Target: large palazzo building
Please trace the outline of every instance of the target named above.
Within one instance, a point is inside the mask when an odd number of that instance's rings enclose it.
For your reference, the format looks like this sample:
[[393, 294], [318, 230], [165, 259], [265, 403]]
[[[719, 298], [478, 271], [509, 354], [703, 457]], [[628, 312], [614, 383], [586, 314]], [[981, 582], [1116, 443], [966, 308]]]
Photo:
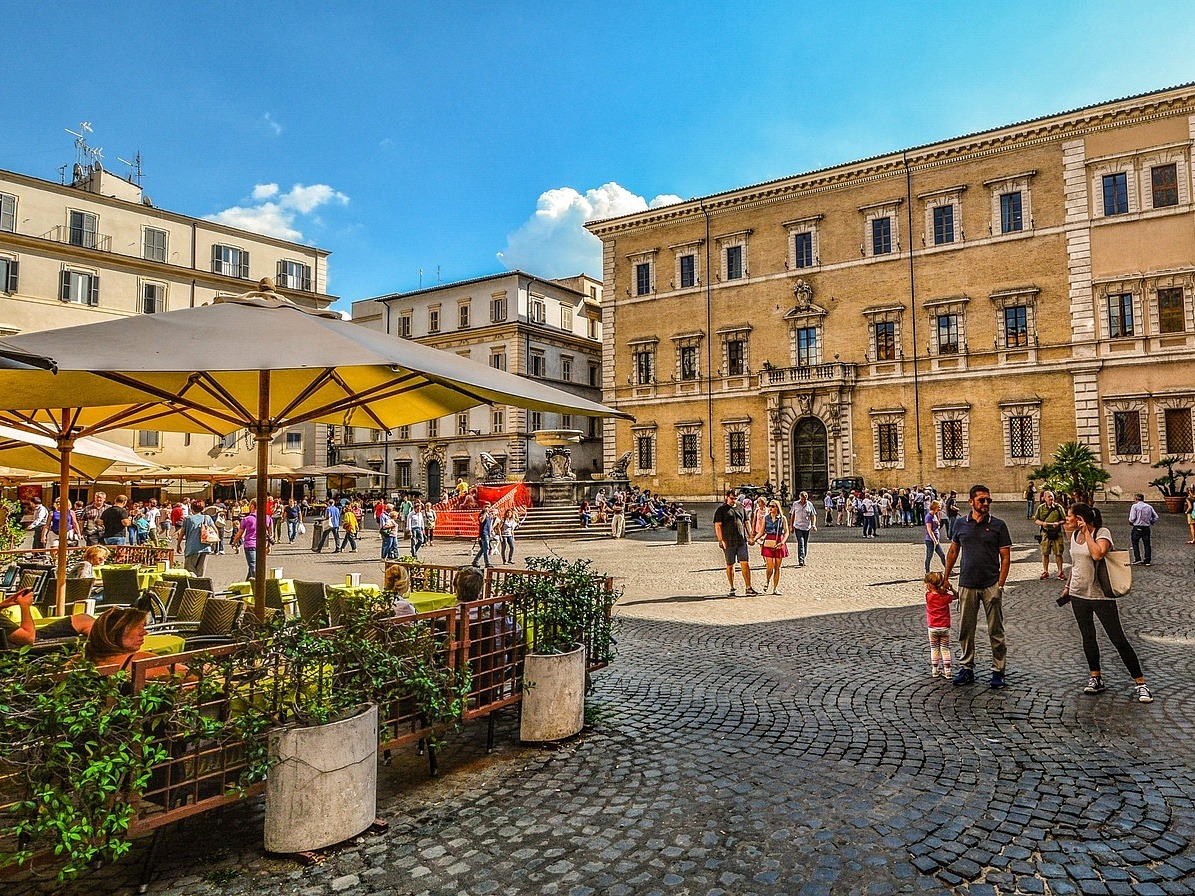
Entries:
[[1030, 472], [1062, 442], [1077, 439], [1093, 448], [1124, 492], [1149, 491], [1150, 463], [1169, 453], [1195, 460], [1195, 205], [1192, 198], [1195, 85], [1186, 85], [586, 225], [604, 244], [604, 401], [637, 418], [606, 422], [606, 464], [630, 449], [634, 481], [670, 496], [713, 498], [729, 486], [766, 481], [818, 493], [837, 477], [862, 476], [869, 486], [924, 483], [961, 489], [982, 481], [1001, 497], [1019, 496]]
[[[209, 303], [218, 295], [235, 295], [253, 289], [261, 277], [275, 278], [278, 291], [302, 306], [324, 309], [336, 298], [326, 293], [327, 251], [156, 208], [136, 183], [112, 173], [82, 153], [69, 182], [60, 184], [0, 169], [0, 335], [9, 335], [179, 309]], [[110, 432], [101, 437], [130, 447], [157, 464], [228, 467], [255, 463], [254, 442], [245, 430], [219, 437], [140, 430]], [[314, 444], [317, 431], [323, 440], [326, 427], [309, 425], [284, 432], [271, 449], [271, 463], [294, 467], [325, 459], [326, 448]], [[211, 333], [211, 365], [220, 364], [220, 333]], [[134, 490], [134, 496], [149, 497], [156, 489]], [[140, 346], [128, 345], [129, 358], [135, 359]]]

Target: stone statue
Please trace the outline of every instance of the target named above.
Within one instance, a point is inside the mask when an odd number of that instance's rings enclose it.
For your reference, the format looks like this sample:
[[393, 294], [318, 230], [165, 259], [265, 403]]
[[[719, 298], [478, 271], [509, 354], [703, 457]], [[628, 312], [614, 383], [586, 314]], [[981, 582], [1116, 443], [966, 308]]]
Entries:
[[479, 458], [484, 470], [483, 481], [489, 483], [504, 482], [506, 479], [506, 470], [504, 462], [499, 461], [487, 452], [480, 452]]
[[632, 456], [632, 451], [625, 451], [613, 465], [609, 478], [614, 479], [629, 479], [628, 471]]
[[566, 447], [552, 447], [547, 449], [546, 456], [549, 466], [549, 472], [545, 474], [544, 479], [553, 479], [576, 480], [576, 474], [572, 471], [571, 460], [571, 449]]

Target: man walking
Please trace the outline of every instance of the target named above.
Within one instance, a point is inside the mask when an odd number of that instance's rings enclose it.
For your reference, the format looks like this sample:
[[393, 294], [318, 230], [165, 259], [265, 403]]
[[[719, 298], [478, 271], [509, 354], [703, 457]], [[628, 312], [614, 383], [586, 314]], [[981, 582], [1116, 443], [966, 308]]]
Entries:
[[129, 542], [127, 534], [128, 529], [131, 524], [131, 518], [127, 509], [128, 497], [120, 494], [115, 500], [115, 504], [106, 507], [100, 517], [100, 523], [102, 527], [103, 544], [108, 545], [127, 545]]
[[726, 493], [724, 504], [715, 511], [713, 519], [714, 531], [719, 544], [724, 552], [729, 589], [729, 596], [735, 596], [734, 566], [737, 561], [741, 569], [745, 587], [744, 595], [753, 596], [759, 593], [752, 588], [751, 583], [748, 548], [752, 541], [748, 534], [746, 512], [736, 502], [736, 494], [733, 489]]
[[478, 567], [482, 559], [487, 569], [493, 565], [490, 560], [490, 546], [493, 533], [494, 520], [490, 510], [489, 502], [483, 502], [478, 513], [478, 550], [472, 561], [472, 567]]
[[[1159, 517], [1155, 509], [1146, 502], [1143, 494], [1139, 493], [1134, 496], [1136, 500], [1129, 510], [1129, 520], [1131, 527], [1131, 539], [1133, 554], [1133, 565], [1139, 565], [1150, 566], [1152, 561], [1151, 536], [1151, 526], [1158, 522]], [[1144, 559], [1142, 559], [1142, 544], [1144, 548]]]
[[810, 531], [817, 531], [816, 521], [817, 517], [817, 512], [815, 507], [809, 499], [807, 492], [802, 491], [790, 508], [790, 523], [797, 543], [798, 566], [804, 567], [806, 561]]
[[47, 531], [50, 520], [50, 513], [40, 497], [34, 495], [30, 500], [33, 510], [33, 516], [29, 527], [33, 534], [32, 549], [39, 550], [46, 548], [46, 541]]
[[1006, 649], [1002, 607], [1004, 585], [1009, 571], [1011, 555], [1011, 539], [1006, 523], [990, 515], [991, 496], [989, 488], [976, 483], [970, 490], [969, 499], [971, 513], [960, 519], [952, 535], [943, 575], [948, 583], [955, 561], [962, 555], [959, 586], [960, 612], [960, 668], [953, 680], [954, 685], [966, 685], [974, 682], [975, 644], [978, 606], [983, 604], [992, 655], [991, 688], [1001, 688], [1005, 685]]
[[334, 499], [328, 498], [323, 520], [323, 530], [318, 544], [315, 549], [316, 554], [321, 552], [330, 534], [333, 539], [335, 546], [335, 552], [339, 553], [341, 549], [340, 529], [341, 523], [341, 512]]
[[191, 506], [191, 512], [183, 517], [176, 529], [176, 543], [184, 558], [184, 568], [195, 576], [203, 577], [207, 558], [211, 551], [211, 545], [203, 540], [203, 533], [206, 527], [209, 532], [209, 537], [218, 537], [211, 517], [204, 513], [205, 502], [201, 499], [196, 499]]
[[1060, 505], [1056, 503], [1052, 492], [1044, 489], [1041, 493], [1042, 503], [1036, 508], [1033, 518], [1040, 531], [1040, 547], [1042, 559], [1042, 572], [1040, 578], [1044, 580], [1049, 578], [1049, 562], [1052, 554], [1056, 559], [1057, 575], [1060, 580], [1066, 580], [1063, 571], [1063, 550], [1064, 542], [1063, 523], [1065, 519], [1065, 513]]

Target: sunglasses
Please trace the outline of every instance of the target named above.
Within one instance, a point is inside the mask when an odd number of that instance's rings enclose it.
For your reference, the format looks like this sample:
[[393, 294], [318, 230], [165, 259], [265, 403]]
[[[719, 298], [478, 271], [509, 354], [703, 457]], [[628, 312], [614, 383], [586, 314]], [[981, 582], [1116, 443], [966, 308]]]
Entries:
[[974, 499], [977, 503], [988, 504], [992, 503], [992, 499], [989, 497], [978, 497]]

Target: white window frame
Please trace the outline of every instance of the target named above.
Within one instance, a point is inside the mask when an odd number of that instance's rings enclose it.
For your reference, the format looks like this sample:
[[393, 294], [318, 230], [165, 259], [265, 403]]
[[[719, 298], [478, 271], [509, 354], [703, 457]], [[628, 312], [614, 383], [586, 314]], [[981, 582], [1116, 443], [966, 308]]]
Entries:
[[[658, 250], [653, 249], [637, 253], [627, 256], [630, 266], [630, 284], [628, 289], [630, 298], [652, 295], [657, 292], [657, 274], [656, 259]], [[646, 291], [640, 291], [638, 278], [640, 266], [647, 265], [647, 287]]]
[[303, 450], [303, 434], [301, 430], [287, 430], [284, 435], [284, 441], [282, 449], [283, 453], [288, 454], [301, 454]]
[[491, 432], [495, 434], [505, 433], [505, 424], [506, 416], [505, 407], [493, 407], [491, 413]]
[[[749, 229], [721, 235], [716, 240], [721, 273], [720, 281], [724, 283], [731, 282], [737, 283], [750, 281], [749, 238], [754, 230]], [[729, 276], [728, 261], [728, 250], [736, 246], [741, 246], [742, 276], [731, 280]]]
[[[1036, 169], [983, 181], [984, 186], [988, 188], [990, 195], [990, 211], [989, 234], [994, 237], [1003, 238], [1013, 238], [1031, 232], [1034, 228], [1031, 182], [1037, 173]], [[1002, 232], [1001, 198], [1004, 194], [1021, 192], [1021, 203], [1022, 229]]]
[[[860, 255], [865, 258], [889, 259], [898, 256], [902, 250], [899, 211], [904, 199], [895, 199], [858, 208], [863, 218], [863, 240], [860, 246]], [[877, 254], [874, 251], [872, 221], [883, 218], [890, 218], [892, 248], [890, 252]]]
[[18, 200], [16, 195], [4, 193], [0, 193], [0, 232], [16, 233], [17, 208]]
[[410, 339], [414, 336], [413, 323], [414, 313], [413, 309], [405, 309], [399, 312], [398, 321], [398, 336]]
[[[996, 316], [996, 348], [999, 364], [1003, 364], [1018, 360], [1036, 362], [1038, 347], [1038, 334], [1036, 324], [1036, 302], [1040, 291], [1035, 285], [991, 293], [989, 297], [993, 305]], [[1005, 314], [1005, 308], [1026, 305], [1026, 326], [1027, 346], [1007, 346]]]
[[1173, 455], [1181, 458], [1184, 464], [1188, 464], [1195, 460], [1195, 453], [1179, 452], [1172, 449], [1168, 442], [1165, 420], [1165, 412], [1169, 410], [1187, 410], [1191, 413], [1192, 435], [1192, 443], [1195, 447], [1195, 392], [1183, 394], [1160, 396], [1154, 396], [1155, 419], [1159, 449], [1164, 455]]
[[[658, 456], [659, 448], [657, 434], [657, 425], [653, 424], [632, 426], [633, 459], [637, 475], [650, 476], [657, 476]], [[640, 438], [648, 438], [651, 442], [651, 457], [652, 465], [648, 467], [641, 467], [639, 463], [641, 459], [639, 448], [639, 442]]]
[[442, 325], [441, 318], [442, 308], [440, 304], [435, 304], [428, 307], [428, 328], [427, 332], [429, 335], [440, 334]]
[[[674, 267], [673, 280], [670, 285], [673, 290], [685, 290], [696, 289], [701, 286], [702, 275], [700, 250], [704, 244], [704, 240], [698, 240], [668, 247], [674, 252]], [[690, 286], [682, 286], [681, 259], [689, 256], [693, 257], [693, 265], [694, 283]]]
[[[60, 286], [59, 299], [65, 303], [76, 304], [91, 307], [99, 306], [99, 288], [100, 278], [97, 271], [70, 266], [62, 269], [60, 284], [69, 281], [69, 287]], [[84, 280], [87, 284], [86, 295], [83, 295]]]
[[[721, 423], [723, 430], [723, 446], [725, 461], [724, 474], [751, 473], [751, 418], [747, 416], [740, 418], [724, 419]], [[731, 433], [742, 433], [744, 440], [744, 465], [732, 465], [731, 446]]]
[[560, 361], [561, 365], [561, 369], [560, 380], [567, 382], [572, 382], [573, 356], [561, 355]]
[[[866, 309], [862, 312], [866, 320], [868, 333], [868, 354], [869, 364], [876, 365], [900, 364], [903, 360], [902, 321], [904, 306], [890, 305]], [[893, 323], [895, 356], [887, 359], [878, 359], [878, 341], [876, 337], [876, 325], [882, 323]]]
[[[702, 379], [701, 348], [704, 334], [699, 332], [689, 332], [675, 335], [671, 339], [674, 345], [675, 360], [674, 365], [673, 378], [676, 383], [689, 385], [700, 383]], [[682, 355], [685, 349], [692, 349], [694, 358], [694, 375], [690, 377], [684, 376], [682, 360]]]
[[[139, 285], [138, 308], [138, 313], [161, 313], [167, 310], [167, 303], [168, 287], [166, 283], [158, 281], [141, 280]], [[157, 301], [155, 309], [151, 311], [146, 310], [147, 291], [151, 289], [157, 291]]]
[[[89, 249], [98, 249], [101, 241], [99, 230], [99, 217], [96, 213], [78, 209], [68, 209], [67, 218], [67, 244]], [[75, 229], [72, 223], [75, 215], [79, 215], [82, 222], [90, 222], [92, 226], [90, 230], [84, 225], [81, 229], [82, 236], [80, 242], [75, 242], [73, 236]]]
[[458, 308], [457, 329], [468, 329], [471, 325], [471, 302], [468, 300], [458, 302]]
[[[1001, 421], [1004, 464], [1007, 467], [1036, 467], [1042, 464], [1041, 437], [1042, 413], [1042, 403], [1040, 399], [1011, 399], [998, 402]], [[1030, 418], [1032, 427], [1032, 451], [1030, 456], [1018, 458], [1013, 456], [1012, 445], [1011, 420], [1015, 418]]]
[[[628, 344], [631, 355], [631, 372], [629, 378], [629, 385], [640, 388], [654, 387], [657, 383], [658, 377], [658, 366], [657, 362], [658, 338], [651, 338], [632, 341]], [[640, 371], [639, 356], [646, 353], [650, 358], [650, 375], [648, 381], [641, 381], [639, 377]]]
[[[721, 363], [719, 369], [723, 377], [730, 378], [747, 377], [751, 374], [750, 352], [750, 335], [752, 328], [748, 323], [736, 326], [721, 328], [715, 332], [720, 341], [721, 357]], [[743, 343], [743, 371], [739, 374], [732, 374], [730, 370], [729, 343], [738, 341]]]
[[[161, 228], [146, 226], [143, 229], [142, 250], [144, 259], [160, 263], [165, 263], [168, 257], [169, 249], [169, 231]], [[150, 241], [151, 234], [161, 236], [160, 257], [157, 257], [158, 249], [157, 245], [151, 246]]]
[[0, 271], [0, 292], [8, 294], [14, 294], [19, 291], [20, 269], [20, 259], [14, 255], [0, 255], [0, 263], [3, 267]]
[[[967, 188], [965, 184], [919, 194], [917, 198], [924, 203], [924, 229], [922, 239], [922, 246], [928, 248], [943, 249], [960, 247], [965, 241], [962, 213], [962, 195]], [[935, 242], [934, 211], [948, 206], [952, 208], [952, 239], [941, 243]]]
[[[1189, 272], [1147, 278], [1145, 292], [1147, 297], [1149, 334], [1161, 337], [1178, 337], [1191, 334], [1195, 329], [1195, 309], [1191, 298], [1195, 295], [1195, 277]], [[1159, 290], [1174, 289], [1181, 290], [1182, 298], [1183, 329], [1179, 331], [1162, 332], [1160, 323]]]
[[507, 371], [507, 354], [505, 348], [491, 348], [490, 355], [490, 361], [489, 366], [494, 369]]
[[212, 248], [212, 269], [214, 273], [224, 276], [241, 279], [248, 279], [249, 272], [250, 253], [245, 249], [225, 243], [213, 243]]
[[[902, 407], [898, 408], [874, 409], [870, 411], [870, 419], [874, 465], [875, 470], [886, 469], [905, 469], [905, 430], [906, 410]], [[897, 429], [897, 458], [893, 461], [882, 461], [880, 453], [880, 438], [879, 434], [881, 425], [895, 425]]]
[[573, 322], [574, 316], [572, 308], [565, 304], [561, 304], [560, 309], [560, 326], [563, 331], [571, 333], [573, 328]]
[[[1150, 461], [1151, 451], [1149, 416], [1146, 400], [1137, 398], [1110, 398], [1103, 402], [1106, 436], [1108, 463], [1146, 463]], [[1139, 435], [1139, 454], [1117, 454], [1115, 419], [1116, 413], [1138, 413]]]
[[[1145, 335], [1144, 291], [1145, 285], [1141, 279], [1133, 278], [1128, 280], [1102, 281], [1096, 287], [1096, 315], [1099, 322], [1101, 337], [1106, 340], [1118, 341], [1142, 339]], [[1113, 296], [1130, 295], [1133, 320], [1133, 334], [1112, 336], [1110, 302]], [[1156, 294], [1154, 304], [1154, 314], [1156, 318]]]
[[490, 300], [490, 323], [501, 323], [507, 321], [507, 297], [505, 292], [492, 294]]
[[[699, 421], [686, 421], [675, 424], [676, 433], [677, 467], [678, 476], [695, 476], [701, 474], [702, 466], [703, 443], [702, 438], [703, 424]], [[696, 440], [696, 466], [690, 467], [684, 467], [684, 440], [685, 436], [694, 436]]]
[[312, 266], [303, 261], [288, 259], [280, 259], [278, 263], [278, 287], [298, 291], [312, 292]]
[[[824, 216], [819, 214], [785, 222], [781, 225], [787, 232], [787, 250], [786, 269], [791, 272], [812, 270], [821, 267], [819, 223]], [[802, 266], [797, 265], [796, 239], [799, 234], [810, 234], [812, 259], [810, 265]]]
[[141, 450], [151, 451], [160, 450], [162, 446], [161, 432], [154, 430], [139, 430], [137, 432], [138, 449]]
[[528, 313], [529, 321], [533, 323], [546, 324], [546, 300], [542, 297], [535, 297], [529, 296]]
[[[970, 403], [964, 404], [939, 406], [932, 409], [935, 447], [935, 466], [939, 469], [971, 467], [971, 459], [969, 429], [969, 421]], [[944, 458], [944, 450], [941, 424], [948, 421], [961, 421], [961, 458], [948, 460]]]
[[531, 349], [528, 355], [528, 376], [543, 378], [547, 376], [547, 356], [545, 351], [540, 349]]

